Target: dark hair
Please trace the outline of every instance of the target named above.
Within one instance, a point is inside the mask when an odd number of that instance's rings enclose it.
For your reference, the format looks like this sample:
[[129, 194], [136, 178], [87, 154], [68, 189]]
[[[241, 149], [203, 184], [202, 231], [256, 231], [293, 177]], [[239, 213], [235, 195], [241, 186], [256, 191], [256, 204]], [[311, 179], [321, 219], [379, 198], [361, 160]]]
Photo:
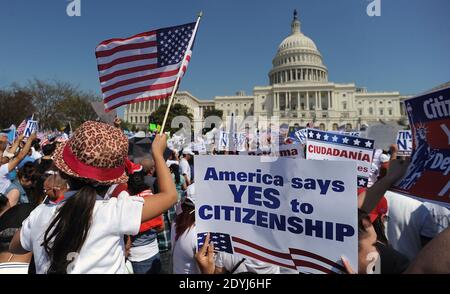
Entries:
[[176, 229], [175, 241], [176, 240], [178, 240], [181, 235], [187, 230], [189, 231], [190, 228], [194, 225], [195, 221], [195, 213], [193, 213], [194, 207], [183, 202], [181, 205], [182, 211], [182, 213], [181, 213], [175, 217]]
[[36, 139], [32, 142], [32, 146], [35, 150], [36, 151], [40, 151], [41, 149], [40, 143], [40, 139]]
[[377, 235], [377, 240], [387, 246], [388, 246], [388, 242], [387, 238], [385, 234], [385, 227], [383, 222], [381, 218], [383, 217], [380, 215], [378, 215], [374, 222], [372, 224]]
[[42, 148], [42, 153], [45, 155], [43, 156], [48, 156], [52, 155], [56, 148], [56, 144], [55, 143], [51, 143], [51, 144], [44, 145]]
[[71, 190], [79, 190], [76, 194], [66, 199], [64, 203], [59, 207], [56, 215], [45, 232], [43, 244], [41, 244], [48, 255], [50, 262], [50, 266], [47, 273], [67, 273], [67, 267], [71, 261], [68, 257], [68, 253], [80, 251], [87, 237], [92, 221], [92, 216], [96, 200], [97, 194], [103, 195], [110, 186], [95, 186], [91, 183], [62, 174], [61, 176], [68, 181]]
[[369, 215], [364, 211], [360, 209], [358, 209], [358, 238], [359, 240], [363, 237], [368, 233], [367, 229], [372, 225], [370, 219]]
[[0, 212], [3, 211], [4, 208], [8, 205], [8, 201], [9, 201], [7, 197], [2, 193], [0, 193]]
[[180, 176], [179, 165], [175, 164], [171, 164], [173, 165], [170, 165], [169, 170], [170, 168], [171, 173], [173, 173], [175, 177], [175, 181], [177, 185], [178, 184], [180, 183]]
[[36, 165], [32, 162], [26, 162], [20, 170], [18, 171], [17, 176], [20, 179], [25, 178], [25, 179], [34, 181], [36, 177], [37, 173]]
[[136, 172], [130, 175], [129, 174], [128, 185], [128, 192], [132, 195], [136, 195], [145, 190], [147, 190], [150, 188], [146, 183], [145, 185], [144, 179], [145, 175], [143, 169], [142, 171]]
[[39, 174], [39, 175], [36, 180], [34, 187], [31, 193], [32, 199], [32, 204], [37, 206], [38, 205], [42, 203], [45, 197], [44, 187], [44, 183], [45, 181], [49, 176], [49, 174]]

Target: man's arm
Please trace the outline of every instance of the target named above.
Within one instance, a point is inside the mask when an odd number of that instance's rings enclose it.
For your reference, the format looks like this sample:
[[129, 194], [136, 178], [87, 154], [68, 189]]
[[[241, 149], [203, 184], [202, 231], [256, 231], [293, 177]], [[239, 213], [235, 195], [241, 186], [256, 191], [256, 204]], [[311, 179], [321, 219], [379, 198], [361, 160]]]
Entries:
[[10, 161], [8, 164], [8, 172], [12, 171], [25, 157], [27, 155], [31, 148], [32, 143], [36, 138], [36, 133], [33, 133], [28, 139], [25, 145], [16, 157], [11, 160]]
[[364, 192], [359, 195], [358, 200], [358, 207], [368, 213], [372, 211], [377, 205], [388, 189], [400, 179], [406, 172], [409, 164], [409, 160], [398, 159], [390, 162], [388, 172], [386, 176], [376, 182], [373, 186], [369, 188]]
[[405, 273], [410, 274], [446, 274], [450, 273], [450, 227], [449, 227], [437, 236], [424, 247], [413, 261], [405, 272]]

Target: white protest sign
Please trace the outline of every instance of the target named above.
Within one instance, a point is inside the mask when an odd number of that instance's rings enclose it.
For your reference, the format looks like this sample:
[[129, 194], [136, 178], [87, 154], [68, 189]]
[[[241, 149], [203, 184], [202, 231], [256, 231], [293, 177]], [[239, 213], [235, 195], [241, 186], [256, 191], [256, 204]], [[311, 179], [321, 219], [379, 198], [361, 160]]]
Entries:
[[295, 134], [297, 138], [301, 144], [306, 144], [307, 134], [307, 129], [300, 129], [302, 130], [297, 130], [295, 133]]
[[316, 161], [300, 159], [281, 158], [273, 162], [261, 162], [257, 156], [197, 156], [195, 165], [196, 183], [195, 195], [196, 199], [196, 227], [198, 234], [198, 245], [201, 246], [207, 232], [211, 232], [211, 239], [217, 250], [239, 255], [306, 273], [338, 273], [344, 271], [341, 261], [341, 256], [346, 256], [352, 267], [357, 270], [358, 262], [357, 225], [356, 162]]
[[246, 134], [243, 132], [236, 133], [236, 132], [231, 133], [223, 131], [220, 131], [219, 135], [219, 139], [217, 145], [219, 151], [242, 151], [246, 150]]
[[371, 167], [374, 151], [373, 153], [374, 140], [364, 138], [349, 136], [341, 134], [310, 129], [308, 129], [308, 135], [306, 153], [306, 159], [325, 160], [354, 161], [357, 163], [357, 183], [359, 187], [366, 187], [368, 183]]
[[239, 152], [239, 155], [262, 156], [285, 157], [295, 158], [299, 157], [300, 158], [304, 158], [304, 153], [302, 147], [302, 145], [298, 144], [288, 144], [284, 145], [280, 145], [277, 150], [274, 148], [265, 150], [245, 151]]
[[410, 130], [400, 130], [399, 132], [398, 130], [397, 141], [398, 155], [401, 156], [411, 156], [412, 150], [412, 135]]
[[229, 135], [228, 133], [224, 131], [220, 131], [219, 133], [218, 131], [217, 149], [220, 151], [226, 151], [229, 145]]
[[27, 123], [24, 133], [24, 137], [26, 138], [30, 137], [32, 133], [36, 132], [37, 134], [38, 128], [38, 122], [34, 120], [28, 120]]

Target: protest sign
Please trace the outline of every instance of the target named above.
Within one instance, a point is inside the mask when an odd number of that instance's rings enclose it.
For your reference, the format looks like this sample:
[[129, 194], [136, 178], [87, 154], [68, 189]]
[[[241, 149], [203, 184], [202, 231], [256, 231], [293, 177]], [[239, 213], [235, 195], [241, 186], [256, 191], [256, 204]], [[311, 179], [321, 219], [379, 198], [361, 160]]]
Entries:
[[301, 144], [306, 144], [307, 134], [307, 129], [302, 129], [297, 131], [296, 130], [295, 135]]
[[397, 136], [397, 132], [404, 127], [387, 124], [378, 124], [376, 125], [372, 125], [368, 128], [366, 137], [374, 140], [375, 142], [374, 149], [381, 149], [388, 150], [390, 146], [396, 142]]
[[295, 158], [299, 157], [300, 158], [304, 158], [304, 153], [302, 147], [302, 145], [298, 144], [288, 144], [284, 145], [281, 145], [277, 148], [268, 149], [262, 150], [261, 149], [253, 151], [245, 151], [239, 152], [239, 155], [262, 156], [285, 157]]
[[219, 151], [242, 151], [246, 150], [246, 134], [243, 132], [237, 132], [239, 133], [233, 132], [231, 133], [223, 131], [219, 131], [219, 139], [217, 143], [217, 147]]
[[38, 128], [38, 122], [34, 120], [28, 120], [27, 123], [24, 133], [24, 137], [27, 138], [31, 136], [31, 134], [36, 132], [37, 134]]
[[196, 226], [198, 234], [198, 245], [201, 246], [207, 232], [211, 232], [211, 239], [217, 250], [235, 254], [307, 273], [334, 273], [344, 271], [341, 261], [341, 256], [347, 257], [355, 270], [358, 264], [357, 225], [356, 162], [319, 161], [295, 160], [288, 158], [281, 158], [273, 162], [261, 162], [257, 156], [197, 156], [195, 160], [196, 190]]
[[401, 130], [399, 131], [398, 132], [397, 139], [397, 143], [398, 155], [401, 156], [411, 156], [412, 148], [412, 138], [411, 131], [409, 130]]
[[419, 197], [426, 200], [439, 202], [441, 204], [450, 206], [450, 94], [450, 88], [446, 88], [406, 100], [405, 105], [411, 127], [413, 142], [413, 148], [410, 165], [404, 177], [396, 186], [394, 190], [409, 195]]
[[357, 163], [357, 185], [360, 187], [367, 187], [373, 155], [373, 150], [374, 140], [364, 138], [349, 136], [337, 133], [328, 132], [312, 129], [308, 129], [307, 145], [306, 152], [306, 159], [327, 160], [354, 161]]

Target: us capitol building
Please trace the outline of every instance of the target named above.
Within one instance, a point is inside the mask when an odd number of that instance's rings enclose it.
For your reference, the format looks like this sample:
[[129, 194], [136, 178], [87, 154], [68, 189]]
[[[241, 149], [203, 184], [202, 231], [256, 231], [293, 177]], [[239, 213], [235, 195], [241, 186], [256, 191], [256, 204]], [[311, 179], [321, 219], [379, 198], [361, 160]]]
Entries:
[[[294, 16], [291, 26], [291, 34], [282, 41], [272, 62], [273, 67], [268, 74], [270, 84], [266, 86], [256, 86], [253, 90], [253, 95], [249, 96], [242, 92], [238, 92], [235, 96], [215, 96], [213, 100], [201, 100], [186, 91], [181, 91], [176, 94], [174, 102], [186, 105], [194, 116], [194, 123], [203, 121], [203, 114], [206, 109], [218, 109], [223, 111], [224, 121], [226, 116], [234, 115], [239, 116], [269, 117], [278, 116], [280, 124], [285, 123], [290, 126], [305, 127], [307, 123], [314, 122], [315, 126], [325, 130], [334, 130], [343, 125], [348, 129], [357, 129], [364, 124], [368, 125], [382, 120], [386, 122], [396, 122], [405, 116], [402, 100], [409, 98], [397, 92], [369, 92], [364, 88], [359, 88], [353, 83], [339, 84], [328, 81], [328, 70], [318, 49], [314, 42], [301, 32], [301, 24], [297, 16], [298, 12], [294, 11]], [[168, 99], [148, 101], [127, 105], [125, 112], [125, 120], [142, 129], [146, 129], [149, 123], [148, 116], [161, 105], [168, 103]]]

